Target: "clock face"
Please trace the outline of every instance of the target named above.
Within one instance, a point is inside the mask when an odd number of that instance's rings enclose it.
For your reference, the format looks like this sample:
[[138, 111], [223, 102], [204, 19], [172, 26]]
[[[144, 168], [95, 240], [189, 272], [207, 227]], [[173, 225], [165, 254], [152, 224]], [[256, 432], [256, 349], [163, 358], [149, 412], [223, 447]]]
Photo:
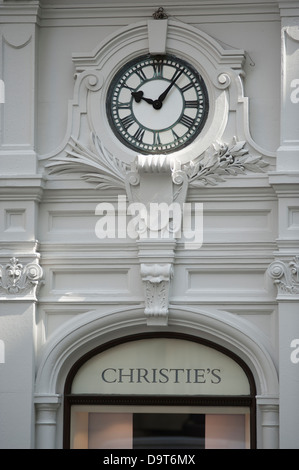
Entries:
[[153, 57], [148, 55], [133, 60], [120, 69], [112, 81], [108, 90], [106, 107], [108, 119], [112, 130], [121, 142], [131, 149], [143, 154], [162, 154], [174, 152], [180, 150], [194, 140], [202, 130], [207, 118], [209, 106], [207, 90], [204, 81], [197, 71], [185, 61], [170, 55]]

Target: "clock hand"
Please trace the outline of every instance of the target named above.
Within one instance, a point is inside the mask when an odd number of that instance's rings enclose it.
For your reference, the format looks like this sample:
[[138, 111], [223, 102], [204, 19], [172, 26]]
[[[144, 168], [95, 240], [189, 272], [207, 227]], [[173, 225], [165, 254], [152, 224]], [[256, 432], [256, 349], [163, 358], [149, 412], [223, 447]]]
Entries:
[[159, 97], [157, 101], [161, 103], [161, 107], [162, 106], [162, 102], [165, 98], [170, 90], [177, 80], [182, 74], [184, 70], [183, 69], [179, 71], [180, 72], [176, 74], [174, 78], [171, 82], [169, 86], [167, 88]]
[[141, 91], [135, 92], [130, 93], [138, 104], [141, 100], [143, 100], [149, 103], [149, 104], [153, 104], [155, 102], [151, 99], [143, 97], [143, 91], [139, 90]]

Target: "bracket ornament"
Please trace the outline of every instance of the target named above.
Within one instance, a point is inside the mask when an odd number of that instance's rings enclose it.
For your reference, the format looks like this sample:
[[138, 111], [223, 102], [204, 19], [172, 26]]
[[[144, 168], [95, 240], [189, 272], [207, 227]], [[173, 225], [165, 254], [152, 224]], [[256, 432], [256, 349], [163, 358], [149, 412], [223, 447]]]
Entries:
[[293, 260], [287, 264], [279, 260], [274, 261], [268, 268], [268, 272], [271, 278], [274, 279], [274, 283], [277, 287], [278, 292], [278, 296], [287, 296], [289, 295], [298, 297], [299, 293], [299, 256], [295, 256]]
[[16, 257], [11, 258], [9, 263], [4, 266], [0, 266], [0, 295], [21, 296], [33, 295], [35, 296], [37, 288], [40, 286], [43, 275], [43, 271], [39, 264], [35, 262], [29, 263], [23, 266]]
[[169, 298], [169, 289], [170, 283], [173, 273], [172, 263], [167, 263], [165, 264], [141, 264], [141, 276], [145, 286], [145, 314], [147, 317], [147, 323], [153, 325], [166, 325], [167, 321]]

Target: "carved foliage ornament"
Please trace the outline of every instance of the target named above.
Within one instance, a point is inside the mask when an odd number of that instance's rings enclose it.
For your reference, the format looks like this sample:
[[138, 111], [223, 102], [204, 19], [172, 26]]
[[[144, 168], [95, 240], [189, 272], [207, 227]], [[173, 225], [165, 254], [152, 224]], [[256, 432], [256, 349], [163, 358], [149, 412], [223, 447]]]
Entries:
[[[96, 135], [91, 134], [91, 144], [89, 148], [77, 141], [73, 140], [69, 141], [69, 147], [66, 151], [66, 156], [62, 157], [52, 157], [46, 166], [49, 170], [51, 174], [69, 172], [76, 172], [83, 173], [81, 177], [85, 180], [95, 185], [98, 189], [119, 188], [125, 188], [125, 180], [127, 172], [130, 171], [130, 167], [115, 157], [104, 147], [99, 139]], [[246, 148], [246, 141], [239, 141], [235, 136], [231, 143], [227, 144], [222, 142], [217, 142], [210, 147], [196, 160], [182, 166], [182, 171], [186, 174], [188, 181], [190, 187], [198, 187], [210, 185], [214, 186], [225, 181], [225, 177], [236, 176], [250, 172], [259, 173], [265, 172], [265, 169], [269, 164], [263, 160], [261, 156], [252, 156]]]
[[216, 185], [220, 182], [224, 182], [226, 176], [235, 176], [249, 172], [262, 173], [269, 164], [263, 160], [261, 156], [252, 156], [245, 147], [246, 141], [237, 141], [235, 136], [230, 144], [221, 143], [217, 142], [210, 147], [199, 160], [196, 164], [192, 162], [184, 167], [189, 180], [189, 186], [196, 187], [206, 185]]
[[42, 279], [43, 275], [42, 268], [35, 262], [29, 263], [23, 266], [16, 257], [11, 258], [9, 263], [4, 266], [0, 265], [0, 295], [10, 294], [11, 295], [23, 295], [34, 294]]
[[51, 174], [75, 173], [83, 173], [82, 179], [96, 185], [96, 188], [104, 189], [115, 188], [125, 188], [125, 176], [126, 172], [130, 167], [122, 162], [111, 154], [101, 143], [97, 136], [91, 133], [90, 145], [88, 147], [73, 139], [71, 139], [66, 150], [66, 156], [52, 157], [46, 166]]
[[269, 274], [274, 281], [278, 291], [278, 295], [299, 295], [299, 256], [295, 256], [293, 260], [287, 264], [279, 260], [274, 261], [269, 267], [268, 270]]
[[173, 275], [173, 269], [171, 263], [167, 264], [141, 264], [141, 276], [144, 283], [145, 291], [145, 313], [147, 317], [148, 324], [166, 324], [167, 322], [168, 305], [169, 297], [169, 287], [170, 281]]

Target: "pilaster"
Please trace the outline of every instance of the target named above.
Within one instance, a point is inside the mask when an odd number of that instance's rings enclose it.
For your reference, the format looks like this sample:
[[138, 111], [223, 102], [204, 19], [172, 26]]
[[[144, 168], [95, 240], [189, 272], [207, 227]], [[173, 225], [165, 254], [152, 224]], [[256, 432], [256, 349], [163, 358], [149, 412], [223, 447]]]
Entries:
[[257, 404], [260, 410], [261, 414], [262, 438], [262, 449], [279, 449], [279, 408], [278, 399], [275, 397], [267, 397], [257, 396]]
[[34, 433], [32, 421], [33, 411], [33, 379], [35, 371], [36, 317], [37, 294], [43, 275], [39, 262], [37, 234], [38, 207], [42, 192], [43, 180], [38, 173], [38, 161], [35, 144], [36, 136], [37, 53], [39, 12], [39, 2], [23, 2], [18, 7], [8, 2], [1, 11], [0, 26], [0, 78], [4, 86], [5, 94], [0, 105], [0, 339], [5, 350], [4, 360], [1, 366], [0, 395], [0, 419], [3, 430], [0, 440], [2, 448], [32, 448], [34, 444]]
[[59, 408], [61, 403], [61, 399], [59, 395], [36, 395], [35, 398], [36, 420], [36, 440], [35, 449], [55, 449], [56, 445], [56, 425], [57, 411]]
[[27, 299], [12, 295], [11, 301], [6, 301], [1, 298], [0, 315], [0, 334], [2, 343], [5, 348], [5, 355], [0, 366], [0, 372], [1, 376], [0, 385], [0, 419], [1, 423], [0, 438], [0, 449], [29, 449], [34, 447], [34, 432], [32, 420], [33, 414], [33, 396], [34, 390], [33, 379], [35, 372], [34, 347], [35, 341], [35, 305], [30, 295]]
[[29, 3], [16, 11], [8, 6], [2, 21], [0, 19], [0, 77], [3, 81], [5, 88], [5, 102], [1, 105], [0, 114], [0, 160], [1, 174], [10, 175], [33, 174], [37, 173], [37, 157], [35, 149], [36, 106], [37, 78], [36, 53], [38, 41], [38, 3]]
[[299, 282], [298, 274], [299, 232], [298, 227], [299, 205], [299, 45], [299, 7], [298, 2], [292, 1], [279, 2], [281, 18], [281, 142], [277, 152], [277, 164], [276, 171], [269, 174], [269, 180], [276, 193], [278, 201], [278, 227], [277, 250], [274, 254], [275, 259], [269, 268], [269, 273], [277, 288], [277, 297], [279, 321], [279, 344], [280, 410], [280, 448], [299, 448], [298, 432], [299, 412], [298, 407], [299, 385], [298, 379], [299, 373], [299, 364], [292, 361], [292, 347], [293, 341], [299, 338]]

